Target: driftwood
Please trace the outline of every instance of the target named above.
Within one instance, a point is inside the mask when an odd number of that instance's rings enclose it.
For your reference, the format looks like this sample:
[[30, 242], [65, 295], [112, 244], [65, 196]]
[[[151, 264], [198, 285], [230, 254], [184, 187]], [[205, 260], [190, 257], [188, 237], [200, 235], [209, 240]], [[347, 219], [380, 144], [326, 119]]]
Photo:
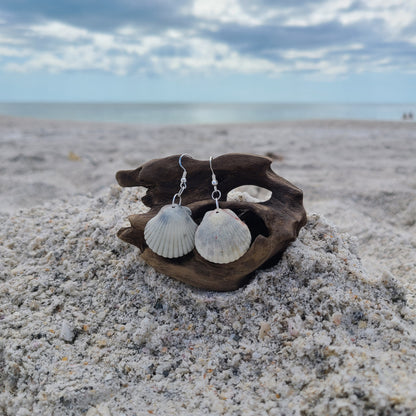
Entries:
[[[249, 227], [252, 237], [252, 243], [249, 249], [240, 259], [228, 264], [214, 264], [201, 257], [195, 249], [187, 255], [176, 259], [168, 259], [157, 255], [147, 247], [144, 237], [144, 227], [151, 218], [156, 215], [161, 207], [171, 203], [173, 195], [178, 189], [182, 171], [178, 164], [179, 155], [149, 161], [135, 170], [120, 171], [115, 175], [119, 184], [124, 187], [141, 186], [148, 188], [146, 195], [142, 197], [142, 202], [151, 209], [146, 214], [132, 215], [128, 218], [132, 226], [120, 229], [117, 235], [120, 239], [136, 246], [142, 251], [142, 258], [158, 271], [178, 280], [199, 288], [218, 291], [228, 291], [237, 289], [247, 282], [251, 273], [261, 266], [275, 264], [289, 244], [296, 239], [300, 229], [306, 222], [306, 214], [302, 203], [303, 197], [302, 191], [283, 178], [275, 174], [271, 169], [271, 159], [247, 154], [228, 154], [214, 158], [213, 164], [221, 193], [220, 207], [232, 209]], [[206, 212], [215, 208], [215, 203], [210, 197], [212, 192], [211, 173], [208, 161], [201, 161], [184, 156], [182, 162], [187, 171], [187, 188], [182, 195], [182, 204], [191, 208], [194, 221], [199, 224]], [[232, 201], [225, 201], [228, 192], [242, 185], [255, 185], [270, 190], [272, 194], [269, 200], [259, 203]]]

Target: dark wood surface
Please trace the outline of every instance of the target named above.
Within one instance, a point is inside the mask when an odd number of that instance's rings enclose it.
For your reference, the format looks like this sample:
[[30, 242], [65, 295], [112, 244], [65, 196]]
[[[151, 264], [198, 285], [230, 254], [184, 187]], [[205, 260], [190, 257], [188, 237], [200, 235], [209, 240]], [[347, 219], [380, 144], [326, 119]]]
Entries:
[[[151, 218], [156, 215], [161, 207], [171, 203], [173, 195], [177, 192], [183, 171], [178, 164], [180, 154], [150, 161], [136, 169], [117, 172], [116, 178], [122, 187], [143, 186], [147, 188], [147, 192], [141, 201], [151, 209], [148, 213], [132, 215], [128, 218], [132, 226], [120, 229], [117, 235], [120, 239], [136, 246], [141, 250], [143, 259], [158, 271], [178, 280], [199, 288], [218, 291], [228, 291], [237, 289], [246, 283], [251, 273], [263, 265], [271, 265], [278, 260], [289, 244], [296, 239], [300, 229], [306, 222], [306, 213], [303, 206], [303, 194], [301, 190], [271, 170], [271, 159], [265, 157], [246, 154], [226, 154], [213, 159], [213, 167], [219, 184], [218, 188], [222, 194], [219, 207], [232, 209], [249, 227], [252, 237], [252, 243], [249, 249], [240, 259], [228, 264], [214, 264], [202, 258], [195, 249], [186, 256], [175, 259], [168, 259], [157, 255], [147, 247], [144, 237], [144, 227]], [[211, 198], [212, 189], [209, 161], [201, 161], [184, 156], [181, 161], [187, 172], [187, 188], [182, 195], [182, 204], [191, 208], [194, 221], [199, 224], [206, 212], [215, 208], [215, 203]], [[270, 190], [272, 194], [270, 200], [260, 203], [225, 201], [228, 192], [242, 185], [255, 185]]]

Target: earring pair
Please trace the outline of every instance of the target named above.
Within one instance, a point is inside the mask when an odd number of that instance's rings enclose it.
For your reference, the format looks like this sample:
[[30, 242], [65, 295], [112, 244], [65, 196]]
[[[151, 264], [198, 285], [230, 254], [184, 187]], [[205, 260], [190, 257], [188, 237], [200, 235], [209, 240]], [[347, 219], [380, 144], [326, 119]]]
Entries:
[[214, 189], [211, 196], [215, 203], [215, 209], [206, 212], [199, 226], [192, 220], [190, 208], [181, 206], [181, 196], [186, 187], [186, 170], [182, 164], [182, 157], [188, 154], [182, 154], [179, 159], [179, 164], [183, 171], [179, 191], [173, 196], [172, 203], [161, 208], [158, 214], [147, 223], [144, 232], [146, 242], [150, 249], [162, 257], [175, 258], [183, 256], [192, 251], [194, 247], [203, 258], [214, 263], [223, 264], [232, 262], [240, 258], [249, 248], [251, 241], [251, 235], [248, 227], [232, 210], [219, 208], [219, 201], [222, 192], [218, 189], [218, 182], [212, 165], [213, 157], [209, 160], [212, 177], [211, 183]]

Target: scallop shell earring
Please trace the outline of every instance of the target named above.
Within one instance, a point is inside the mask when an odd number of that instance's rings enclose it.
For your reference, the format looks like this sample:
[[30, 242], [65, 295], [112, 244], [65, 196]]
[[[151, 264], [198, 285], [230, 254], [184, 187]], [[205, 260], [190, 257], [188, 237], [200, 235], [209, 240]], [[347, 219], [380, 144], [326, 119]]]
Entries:
[[251, 241], [251, 234], [248, 227], [232, 210], [219, 208], [219, 200], [221, 196], [221, 192], [217, 188], [218, 183], [212, 165], [212, 156], [210, 159], [210, 166], [212, 173], [212, 184], [214, 188], [211, 197], [216, 201], [216, 209], [206, 212], [195, 234], [195, 247], [199, 254], [205, 259], [211, 262], [221, 264], [229, 263], [235, 261], [244, 255], [250, 247]]
[[182, 154], [179, 159], [179, 165], [183, 170], [183, 174], [180, 183], [180, 189], [173, 197], [171, 204], [163, 206], [155, 217], [148, 221], [144, 230], [144, 237], [148, 246], [152, 251], [161, 256], [167, 258], [177, 258], [185, 255], [192, 251], [194, 247], [194, 237], [197, 225], [192, 218], [190, 209], [181, 205], [181, 196], [186, 187], [186, 170], [182, 164], [182, 157], [187, 154]]

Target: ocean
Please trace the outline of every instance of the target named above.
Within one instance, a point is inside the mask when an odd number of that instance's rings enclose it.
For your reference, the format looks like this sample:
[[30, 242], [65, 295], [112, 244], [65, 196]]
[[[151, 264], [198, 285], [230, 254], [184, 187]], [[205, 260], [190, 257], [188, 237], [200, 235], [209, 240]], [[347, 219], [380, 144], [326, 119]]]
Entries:
[[336, 103], [40, 103], [33, 102], [29, 103], [0, 103], [0, 115], [5, 115], [46, 119], [105, 122], [153, 124], [202, 124], [256, 122], [269, 122], [287, 120], [337, 119], [378, 120], [401, 120], [404, 114], [412, 113], [416, 118], [416, 103], [410, 104], [398, 104], [350, 103], [346, 104]]

